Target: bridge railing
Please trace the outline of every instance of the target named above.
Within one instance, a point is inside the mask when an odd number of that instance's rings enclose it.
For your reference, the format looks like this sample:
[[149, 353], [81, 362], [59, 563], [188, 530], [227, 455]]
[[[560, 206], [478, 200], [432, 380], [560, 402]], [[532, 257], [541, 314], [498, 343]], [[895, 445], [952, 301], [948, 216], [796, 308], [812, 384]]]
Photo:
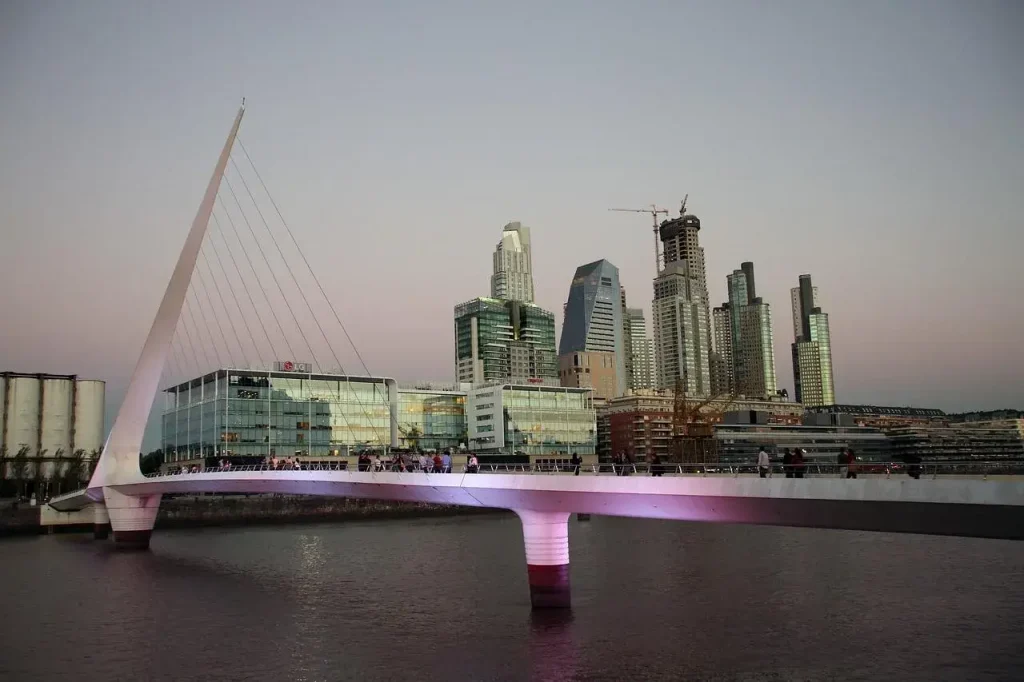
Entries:
[[[868, 475], [875, 477], [909, 476], [915, 478], [936, 478], [950, 475], [987, 477], [992, 476], [1024, 475], [1024, 460], [966, 460], [913, 463], [895, 462], [856, 462], [852, 467], [845, 464], [818, 462], [805, 462], [802, 467], [794, 465], [786, 466], [773, 462], [766, 473], [767, 477], [828, 478]], [[462, 466], [439, 473], [458, 474], [472, 473], [487, 474], [491, 473], [540, 475], [695, 476], [757, 476], [761, 474], [756, 463], [730, 463], [708, 464], [686, 463], [601, 463], [575, 466], [571, 464], [517, 464], [481, 463], [473, 472], [469, 466]], [[196, 471], [190, 470], [155, 472], [147, 474], [147, 478], [161, 478], [214, 473], [263, 472], [296, 470], [295, 466], [273, 468], [266, 464], [208, 468]], [[297, 469], [307, 471], [353, 471], [365, 473], [402, 471], [397, 464], [386, 463], [379, 468], [372, 465], [354, 470], [341, 463], [301, 463]], [[403, 472], [436, 474], [433, 469], [421, 470], [417, 464], [407, 464]]]

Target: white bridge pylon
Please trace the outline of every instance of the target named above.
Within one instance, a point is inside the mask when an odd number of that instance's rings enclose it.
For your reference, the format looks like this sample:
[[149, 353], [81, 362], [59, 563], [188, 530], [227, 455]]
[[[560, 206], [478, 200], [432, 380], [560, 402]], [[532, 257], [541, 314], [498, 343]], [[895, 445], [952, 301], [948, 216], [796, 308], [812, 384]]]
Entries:
[[207, 230], [222, 179], [230, 157], [244, 113], [244, 105], [239, 108], [173, 272], [133, 373], [123, 402], [117, 414], [88, 487], [90, 497], [98, 501], [105, 496], [102, 489], [106, 486], [137, 482], [143, 479], [139, 464], [139, 456], [146, 427], [185, 300], [188, 289]]
[[[304, 289], [313, 283], [320, 296], [317, 302], [330, 312], [366, 375], [371, 373], [238, 135], [245, 110], [243, 105], [236, 114], [130, 380], [126, 393], [85, 493], [89, 499], [105, 504], [116, 539], [130, 542], [120, 528], [139, 532], [134, 542], [148, 545], [148, 533], [159, 505], [160, 495], [137, 497], [122, 494], [113, 488], [144, 482], [139, 463], [140, 451], [157, 393], [164, 383], [175, 386], [221, 368], [270, 370], [269, 358], [312, 359], [313, 371], [348, 374]], [[309, 276], [303, 283], [282, 248], [288, 241], [275, 235], [271, 222], [282, 225]], [[238, 145], [254, 178], [248, 181], [232, 152]], [[389, 434], [373, 426], [379, 444], [390, 445]], [[257, 199], [250, 186], [263, 187], [262, 201]], [[320, 361], [328, 355], [335, 361], [330, 368]], [[279, 276], [275, 271], [282, 262], [287, 274]], [[296, 289], [303, 303], [294, 301]]]

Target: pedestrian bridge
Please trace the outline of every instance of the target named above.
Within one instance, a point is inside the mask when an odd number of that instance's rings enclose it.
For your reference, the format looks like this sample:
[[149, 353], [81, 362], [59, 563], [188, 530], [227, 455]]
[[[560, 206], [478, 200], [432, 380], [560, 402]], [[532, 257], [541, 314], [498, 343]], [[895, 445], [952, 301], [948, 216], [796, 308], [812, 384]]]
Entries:
[[679, 469], [661, 476], [605, 474], [596, 469], [573, 472], [486, 471], [479, 473], [363, 472], [325, 468], [309, 470], [269, 470], [261, 466], [136, 478], [133, 482], [109, 486], [99, 495], [83, 490], [50, 501], [53, 508], [67, 512], [93, 503], [99, 532], [112, 525], [116, 544], [125, 547], [147, 547], [162, 494], [231, 493], [322, 495], [509, 509], [522, 519], [533, 606], [537, 607], [569, 605], [568, 520], [572, 512], [658, 519], [948, 535], [987, 538], [1024, 539], [1024, 477], [959, 474], [929, 475], [916, 480], [907, 476], [867, 475], [853, 480], [827, 474], [798, 479], [776, 475], [767, 478], [741, 473], [685, 474]]
[[[984, 480], [952, 476], [841, 479], [837, 476], [798, 478], [727, 475], [688, 475], [681, 469], [660, 476], [602, 475], [603, 471], [539, 473], [504, 471], [485, 473], [367, 472], [333, 469], [273, 470], [257, 467], [146, 477], [139, 471], [139, 456], [146, 425], [169, 358], [173, 359], [174, 339], [194, 273], [197, 269], [210, 221], [217, 204], [244, 252], [244, 244], [219, 192], [244, 112], [241, 107], [235, 117], [144, 344], [121, 405], [86, 490], [53, 499], [49, 505], [61, 512], [92, 507], [98, 537], [112, 529], [117, 547], [148, 548], [162, 495], [180, 493], [286, 493], [427, 502], [510, 509], [522, 520], [532, 605], [536, 608], [570, 606], [568, 520], [572, 512], [666, 519], [940, 534], [1019, 539], [1024, 535], [1024, 479]], [[242, 174], [239, 180], [283, 260], [285, 255]], [[319, 280], [316, 285], [359, 360], [363, 361]], [[230, 181], [226, 181], [229, 193], [258, 247], [258, 240]], [[267, 196], [314, 280], [315, 276], [268, 190]], [[272, 349], [269, 358], [295, 357], [277, 313], [287, 355]], [[244, 367], [249, 360], [240, 333], [230, 324]], [[316, 325], [339, 368], [343, 365], [318, 319]], [[314, 312], [290, 266], [286, 268], [312, 317]], [[205, 329], [215, 359], [221, 360], [212, 329]], [[226, 330], [220, 324], [222, 347], [233, 360]], [[241, 320], [250, 319], [228, 286]], [[303, 332], [306, 349], [318, 367], [322, 367]], [[262, 367], [263, 356], [253, 338], [248, 338]], [[264, 191], [265, 185], [246, 151], [245, 155]], [[201, 297], [191, 292], [204, 321]], [[193, 347], [191, 363], [200, 368], [198, 354]], [[258, 322], [263, 325], [254, 302], [248, 297]], [[228, 309], [221, 292], [215, 289], [223, 309]], [[209, 290], [202, 293], [213, 311]], [[260, 284], [267, 306], [273, 305]], [[202, 349], [204, 366], [211, 358]], [[300, 323], [288, 304], [295, 326]], [[271, 263], [259, 249], [269, 270]], [[185, 326], [189, 347], [193, 341]]]

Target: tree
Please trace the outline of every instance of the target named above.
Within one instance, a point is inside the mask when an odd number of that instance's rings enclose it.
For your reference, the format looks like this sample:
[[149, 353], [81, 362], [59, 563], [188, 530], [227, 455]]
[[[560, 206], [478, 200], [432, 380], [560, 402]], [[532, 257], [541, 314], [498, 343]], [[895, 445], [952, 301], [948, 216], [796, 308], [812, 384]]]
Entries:
[[86, 454], [83, 449], [76, 449], [73, 453], [64, 472], [62, 484], [62, 488], [67, 487], [67, 490], [62, 490], [62, 492], [68, 492], [79, 489], [83, 483], [83, 479], [87, 465], [85, 460]]
[[161, 449], [157, 449], [144, 455], [140, 455], [140, 469], [143, 475], [149, 475], [158, 472], [163, 462], [163, 453]]
[[419, 443], [422, 436], [422, 432], [418, 426], [414, 424], [409, 424], [404, 427], [399, 426], [399, 429], [411, 450], [419, 450]]
[[31, 476], [33, 483], [32, 492], [41, 503], [43, 497], [43, 483], [48, 477], [48, 468], [43, 466], [46, 460], [47, 449], [41, 448], [37, 450], [37, 454], [34, 460], [34, 465]]
[[86, 463], [86, 474], [85, 478], [91, 478], [99, 461], [101, 454], [101, 450], [94, 450], [89, 453]]
[[10, 478], [15, 482], [16, 490], [16, 494], [18, 498], [23, 497], [25, 492], [25, 481], [28, 477], [29, 465], [29, 448], [23, 445], [17, 452], [11, 460], [10, 467]]

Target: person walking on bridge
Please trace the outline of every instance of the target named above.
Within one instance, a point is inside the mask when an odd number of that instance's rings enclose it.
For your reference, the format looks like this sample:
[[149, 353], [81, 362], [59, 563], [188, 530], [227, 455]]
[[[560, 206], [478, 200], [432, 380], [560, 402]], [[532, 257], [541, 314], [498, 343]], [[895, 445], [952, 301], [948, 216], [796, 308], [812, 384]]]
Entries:
[[765, 447], [762, 446], [758, 454], [758, 470], [760, 478], [766, 478], [770, 468], [770, 459]]

